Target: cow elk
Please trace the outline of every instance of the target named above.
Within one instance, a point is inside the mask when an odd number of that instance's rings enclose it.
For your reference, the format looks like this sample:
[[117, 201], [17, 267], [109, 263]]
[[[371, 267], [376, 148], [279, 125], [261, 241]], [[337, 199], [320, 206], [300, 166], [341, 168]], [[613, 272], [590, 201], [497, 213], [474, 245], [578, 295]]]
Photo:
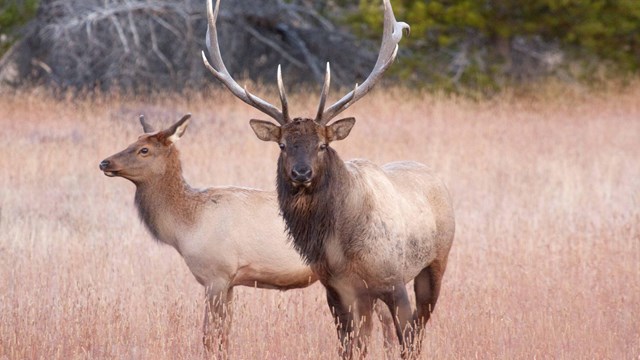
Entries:
[[199, 283], [205, 287], [206, 301], [203, 330], [204, 334], [203, 340], [208, 350], [219, 352], [220, 359], [227, 356], [228, 333], [232, 314], [231, 305], [234, 286], [244, 286], [283, 290], [306, 287], [316, 281], [316, 277], [287, 240], [284, 223], [279, 215], [276, 194], [272, 192], [232, 186], [216, 187], [201, 190], [190, 187], [183, 178], [179, 153], [174, 143], [181, 138], [189, 123], [189, 114], [167, 129], [154, 132], [142, 115], [140, 119], [145, 133], [124, 150], [102, 161], [99, 166], [106, 176], [123, 177], [136, 185], [135, 202], [140, 218], [155, 239], [176, 248]]
[[[342, 161], [329, 143], [347, 138], [355, 122], [354, 118], [341, 119], [327, 125], [333, 118], [368, 93], [394, 60], [403, 31], [410, 27], [405, 23], [396, 21], [389, 0], [384, 0], [384, 27], [381, 48], [372, 72], [363, 83], [325, 110], [325, 104], [330, 84], [330, 71], [328, 63], [324, 84], [315, 118], [290, 118], [280, 68], [277, 73], [281, 110], [239, 86], [227, 71], [220, 54], [216, 25], [219, 3], [214, 7], [207, 0], [208, 21], [207, 44], [211, 62], [202, 54], [205, 65], [235, 96], [277, 121], [279, 125], [259, 120], [251, 120], [250, 125], [260, 140], [277, 142], [281, 150], [277, 164], [277, 190], [279, 206], [295, 248], [311, 266], [326, 289], [328, 303], [335, 320], [341, 345], [341, 357], [350, 358], [364, 356], [371, 329], [372, 306], [375, 299], [381, 299], [391, 311], [403, 358], [413, 358], [419, 355], [425, 325], [436, 305], [454, 236], [455, 223], [452, 204], [447, 188], [428, 167], [416, 162], [404, 161], [378, 166], [366, 160]], [[413, 312], [405, 285], [413, 279], [417, 310]]]

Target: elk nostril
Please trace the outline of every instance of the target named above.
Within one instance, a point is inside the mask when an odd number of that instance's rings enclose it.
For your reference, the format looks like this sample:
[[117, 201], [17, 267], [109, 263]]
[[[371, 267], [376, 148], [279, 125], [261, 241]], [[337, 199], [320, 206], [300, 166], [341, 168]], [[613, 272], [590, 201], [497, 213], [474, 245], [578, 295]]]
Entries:
[[100, 162], [99, 167], [102, 171], [103, 170], [109, 166], [110, 162], [111, 161], [106, 160], [102, 160], [104, 161]]
[[297, 167], [292, 169], [292, 178], [297, 181], [307, 181], [311, 178], [312, 172], [311, 168], [306, 166], [300, 166], [302, 167]]

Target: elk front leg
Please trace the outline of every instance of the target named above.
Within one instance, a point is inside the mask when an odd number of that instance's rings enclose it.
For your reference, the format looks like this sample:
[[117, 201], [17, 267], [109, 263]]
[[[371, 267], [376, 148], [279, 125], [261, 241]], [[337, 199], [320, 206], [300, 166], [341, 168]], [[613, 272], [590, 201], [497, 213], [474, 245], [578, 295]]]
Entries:
[[337, 332], [340, 343], [340, 355], [342, 359], [347, 358], [351, 352], [349, 336], [351, 336], [353, 329], [353, 320], [352, 313], [349, 308], [344, 305], [338, 292], [334, 288], [327, 286], [326, 288], [327, 302], [334, 319]]
[[228, 358], [228, 335], [232, 318], [232, 307], [233, 289], [224, 284], [224, 286], [207, 286], [205, 292], [206, 297], [205, 304], [205, 310], [203, 328], [203, 341], [206, 351], [219, 354], [218, 358], [224, 359]]
[[393, 318], [397, 336], [400, 342], [402, 358], [406, 359], [411, 358], [413, 351], [415, 336], [415, 326], [413, 318], [413, 313], [406, 289], [404, 284], [400, 283], [395, 285], [392, 291], [383, 295], [381, 299], [385, 302], [389, 309]]
[[355, 344], [354, 352], [352, 357], [359, 358], [364, 358], [367, 354], [368, 348], [368, 344], [370, 340], [372, 328], [373, 300], [368, 294], [360, 294], [357, 299], [354, 307], [356, 311], [354, 315], [355, 323], [354, 346]]
[[395, 345], [397, 341], [394, 320], [387, 306], [381, 301], [377, 301], [374, 305], [374, 310], [377, 314], [379, 320], [381, 324], [384, 342], [384, 346], [386, 359], [393, 359], [397, 357], [394, 352], [396, 347]]
[[340, 342], [340, 356], [344, 359], [357, 359], [365, 357], [367, 352], [367, 345], [370, 337], [372, 326], [373, 299], [367, 295], [363, 295], [356, 297], [349, 294], [340, 294], [335, 288], [327, 287], [327, 299], [331, 312], [334, 317], [337, 331]]
[[[349, 294], [340, 294], [335, 288], [327, 287], [327, 301], [334, 319], [340, 343], [340, 357], [343, 359], [350, 359], [363, 357], [366, 352], [365, 341], [371, 331], [371, 319], [370, 321], [372, 306], [367, 307], [358, 304], [355, 298]], [[360, 315], [362, 312], [365, 316]]]

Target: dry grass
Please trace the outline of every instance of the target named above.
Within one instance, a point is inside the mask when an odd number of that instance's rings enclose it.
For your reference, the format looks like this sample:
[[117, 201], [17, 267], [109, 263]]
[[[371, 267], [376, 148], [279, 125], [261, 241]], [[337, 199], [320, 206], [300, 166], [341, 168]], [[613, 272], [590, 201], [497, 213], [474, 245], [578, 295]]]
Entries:
[[[349, 139], [335, 145], [344, 158], [365, 157], [378, 163], [409, 158], [430, 164], [442, 174], [454, 195], [458, 228], [440, 301], [426, 338], [424, 358], [449, 359], [585, 358], [636, 359], [640, 356], [640, 94], [640, 85], [621, 91], [592, 95], [565, 88], [535, 96], [504, 96], [489, 102], [475, 103], [463, 100], [379, 90], [348, 111], [360, 119]], [[78, 358], [191, 359], [204, 357], [200, 341], [203, 292], [173, 248], [157, 245], [139, 224], [133, 204], [134, 186], [125, 180], [107, 178], [97, 169], [98, 162], [132, 142], [141, 131], [136, 119], [144, 111], [150, 121], [167, 124], [189, 110], [195, 118], [180, 145], [186, 178], [195, 186], [234, 184], [273, 189], [278, 146], [257, 141], [246, 121], [257, 113], [222, 92], [176, 100], [156, 99], [153, 103], [124, 98], [90, 101], [55, 101], [35, 93], [0, 98], [0, 354], [0, 359], [74, 359]], [[237, 290], [231, 350], [234, 359], [335, 359], [337, 342], [320, 284], [308, 289], [284, 292], [249, 289]], [[377, 326], [370, 359], [383, 358], [380, 330]], [[314, 109], [316, 99], [298, 96], [296, 109]]]

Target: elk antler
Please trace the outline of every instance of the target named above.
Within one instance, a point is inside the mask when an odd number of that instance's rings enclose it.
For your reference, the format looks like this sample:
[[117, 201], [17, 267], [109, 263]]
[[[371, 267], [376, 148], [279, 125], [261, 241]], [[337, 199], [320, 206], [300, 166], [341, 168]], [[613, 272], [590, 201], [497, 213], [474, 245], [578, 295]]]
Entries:
[[325, 101], [329, 91], [330, 75], [330, 70], [328, 62], [325, 78], [325, 81], [321, 95], [316, 121], [324, 126], [333, 118], [346, 109], [369, 92], [378, 81], [386, 70], [391, 64], [395, 58], [398, 48], [398, 44], [401, 39], [405, 28], [409, 33], [410, 29], [408, 24], [404, 22], [397, 22], [396, 20], [389, 0], [383, 0], [384, 6], [384, 25], [383, 36], [380, 51], [374, 67], [372, 71], [364, 82], [359, 87], [357, 83], [354, 89], [324, 111]]
[[288, 113], [288, 109], [286, 95], [282, 83], [281, 70], [279, 65], [277, 76], [280, 98], [282, 105], [282, 111], [271, 104], [249, 92], [246, 87], [242, 88], [231, 76], [223, 63], [219, 47], [218, 40], [216, 22], [219, 11], [220, 0], [216, 1], [215, 11], [213, 9], [212, 0], [207, 0], [207, 7], [208, 27], [206, 35], [206, 40], [208, 51], [212, 61], [213, 66], [209, 63], [203, 50], [202, 55], [203, 61], [208, 70], [232, 92], [238, 98], [274, 119], [280, 124], [283, 125], [290, 121]]

